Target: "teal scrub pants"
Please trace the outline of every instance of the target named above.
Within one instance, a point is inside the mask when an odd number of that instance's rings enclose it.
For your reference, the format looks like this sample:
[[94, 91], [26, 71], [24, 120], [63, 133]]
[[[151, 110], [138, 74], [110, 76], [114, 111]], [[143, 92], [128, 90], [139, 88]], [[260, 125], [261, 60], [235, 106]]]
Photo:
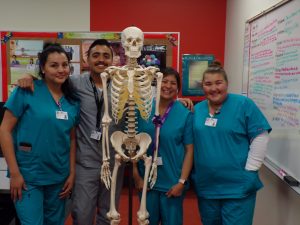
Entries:
[[184, 194], [183, 194], [179, 197], [172, 197], [168, 198], [165, 192], [158, 191], [154, 190], [151, 190], [147, 192], [147, 197], [146, 202], [147, 210], [149, 213], [149, 225], [157, 225], [161, 223], [161, 224], [166, 225], [182, 225], [183, 223], [183, 204]]
[[198, 198], [198, 205], [201, 218], [203, 225], [252, 225], [252, 223], [254, 212], [256, 197], [256, 192], [244, 198], [236, 199], [210, 199]]
[[28, 189], [22, 191], [22, 200], [15, 201], [15, 207], [19, 218], [22, 225], [64, 225], [65, 217], [65, 199], [59, 199], [59, 193], [62, 191], [63, 183], [59, 184], [42, 186], [38, 186], [26, 184]]

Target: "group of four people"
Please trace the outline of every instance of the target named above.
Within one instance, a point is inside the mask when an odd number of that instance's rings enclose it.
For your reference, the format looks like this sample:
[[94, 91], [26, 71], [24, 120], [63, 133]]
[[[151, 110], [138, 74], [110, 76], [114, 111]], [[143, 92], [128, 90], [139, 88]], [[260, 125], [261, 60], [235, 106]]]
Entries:
[[[93, 138], [92, 132], [101, 130], [101, 119], [104, 108], [102, 93], [102, 83], [100, 75], [113, 61], [113, 53], [109, 42], [103, 39], [93, 41], [86, 55], [91, 73], [70, 76], [70, 58], [59, 44], [47, 44], [40, 55], [40, 74], [43, 79], [34, 81], [31, 76], [27, 76], [19, 81], [19, 85], [9, 98], [5, 105], [6, 109], [1, 127], [0, 142], [8, 165], [11, 184], [11, 195], [14, 200], [18, 216], [23, 224], [64, 224], [64, 209], [65, 199], [72, 191], [72, 212], [73, 224], [110, 224], [105, 215], [109, 210], [109, 192], [100, 181], [100, 172], [102, 160], [101, 142]], [[183, 223], [183, 201], [187, 182], [191, 176], [198, 198], [198, 203], [203, 225], [216, 225], [251, 224], [254, 211], [256, 192], [262, 186], [257, 173], [263, 160], [268, 140], [268, 133], [271, 129], [263, 114], [251, 100], [243, 96], [227, 93], [228, 84], [227, 75], [219, 63], [213, 63], [203, 74], [202, 83], [206, 99], [195, 106], [193, 113], [176, 99], [181, 86], [179, 73], [171, 68], [166, 68], [163, 72], [159, 110], [161, 117], [158, 156], [158, 171], [156, 184], [147, 193], [147, 207], [150, 224], [174, 225]], [[138, 119], [139, 132], [148, 132], [155, 141], [156, 125], [149, 121]], [[138, 163], [134, 170], [134, 181], [139, 190], [142, 186], [144, 169], [142, 163]], [[116, 196], [118, 202], [122, 186], [124, 166], [118, 172], [118, 182]], [[110, 132], [124, 129], [123, 125], [111, 123]], [[114, 150], [111, 146], [110, 164], [113, 169]], [[152, 143], [147, 153], [152, 156], [154, 147]]]

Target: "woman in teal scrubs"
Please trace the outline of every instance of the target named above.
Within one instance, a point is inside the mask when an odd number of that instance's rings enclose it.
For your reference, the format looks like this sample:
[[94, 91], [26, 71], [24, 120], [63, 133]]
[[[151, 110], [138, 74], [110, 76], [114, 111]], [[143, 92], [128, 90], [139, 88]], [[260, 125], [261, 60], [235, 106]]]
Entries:
[[227, 76], [225, 71], [218, 62], [214, 62], [203, 74], [202, 84], [206, 99], [195, 106], [194, 115], [194, 143], [195, 147], [194, 160], [194, 168], [193, 179], [198, 198], [198, 204], [203, 225], [251, 225], [254, 211], [256, 196], [256, 192], [263, 186], [258, 176], [257, 172], [261, 165], [266, 151], [268, 140], [268, 134], [271, 130], [270, 125], [262, 113], [252, 100], [242, 95], [230, 94], [227, 92], [228, 86]]
[[[149, 225], [156, 225], [160, 224], [168, 225], [183, 225], [183, 205], [184, 191], [186, 188], [186, 183], [192, 167], [193, 157], [192, 114], [181, 102], [174, 100], [180, 88], [180, 77], [177, 71], [171, 68], [167, 68], [163, 71], [163, 77], [162, 81], [159, 108], [161, 124], [159, 142], [158, 155], [157, 178], [156, 182], [152, 189], [149, 189], [147, 193], [147, 209], [149, 213]], [[147, 121], [139, 119], [138, 124], [139, 132], [145, 132], [151, 135], [152, 143], [155, 139], [155, 126], [151, 120]], [[140, 161], [138, 170], [134, 167], [134, 178], [137, 189], [141, 190], [143, 186], [143, 181], [144, 169], [143, 162]], [[150, 147], [147, 153], [153, 156], [153, 143]], [[154, 116], [155, 107], [153, 107], [150, 119]]]
[[10, 188], [11, 196], [15, 203], [16, 210], [22, 225], [31, 225], [35, 224], [40, 225], [46, 224], [51, 225], [64, 225], [65, 200], [69, 195], [73, 186], [75, 173], [75, 127], [78, 122], [79, 110], [79, 103], [73, 94], [71, 86], [69, 85], [70, 61], [68, 55], [62, 47], [58, 44], [46, 44], [43, 49], [39, 57], [40, 63], [40, 76], [43, 78], [34, 82], [35, 91], [33, 92], [19, 88], [15, 89], [5, 104], [6, 109], [1, 126], [1, 132], [0, 141], [3, 152], [8, 165], [10, 181]]

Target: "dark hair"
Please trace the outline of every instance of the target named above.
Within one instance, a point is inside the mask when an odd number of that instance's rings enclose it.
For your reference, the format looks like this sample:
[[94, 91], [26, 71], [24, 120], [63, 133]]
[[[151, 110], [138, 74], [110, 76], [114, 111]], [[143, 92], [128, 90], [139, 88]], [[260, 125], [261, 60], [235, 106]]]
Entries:
[[[43, 51], [39, 53], [38, 52], [39, 66], [39, 76], [43, 79], [45, 78], [45, 74], [42, 71], [42, 69], [45, 65], [48, 59], [49, 54], [56, 53], [62, 53], [66, 55], [69, 64], [70, 62], [70, 58], [69, 56], [62, 46], [58, 43], [45, 43], [43, 47]], [[62, 91], [67, 100], [71, 102], [79, 100], [74, 93], [74, 89], [68, 77], [62, 85]]]
[[105, 39], [96, 39], [90, 46], [87, 52], [86, 53], [87, 57], [89, 57], [91, 52], [91, 49], [98, 45], [103, 46], [107, 46], [111, 51], [112, 56], [113, 56], [113, 52], [110, 42], [109, 42]]
[[223, 67], [222, 68], [222, 64], [218, 61], [213, 61], [203, 73], [202, 84], [205, 78], [205, 75], [209, 73], [215, 74], [216, 73], [221, 74], [226, 82], [228, 83], [228, 80], [227, 75]]
[[179, 73], [174, 69], [171, 67], [167, 67], [164, 69], [162, 69], [163, 77], [170, 76], [168, 75], [172, 75], [176, 78], [178, 90], [180, 90], [181, 86], [181, 82]]

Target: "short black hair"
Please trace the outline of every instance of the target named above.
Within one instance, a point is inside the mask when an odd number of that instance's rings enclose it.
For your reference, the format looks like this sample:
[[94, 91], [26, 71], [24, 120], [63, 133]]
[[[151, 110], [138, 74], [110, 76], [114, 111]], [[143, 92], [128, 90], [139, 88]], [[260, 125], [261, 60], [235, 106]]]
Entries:
[[86, 53], [86, 54], [89, 58], [91, 51], [91, 49], [98, 45], [105, 46], [106, 46], [111, 50], [112, 58], [113, 56], [113, 50], [112, 50], [110, 42], [109, 42], [105, 39], [96, 39], [90, 46], [87, 52]]
[[168, 75], [172, 75], [176, 78], [178, 89], [179, 91], [181, 88], [181, 81], [179, 73], [176, 71], [178, 70], [176, 70], [171, 67], [167, 67], [164, 69], [162, 69], [163, 77], [170, 76]]

